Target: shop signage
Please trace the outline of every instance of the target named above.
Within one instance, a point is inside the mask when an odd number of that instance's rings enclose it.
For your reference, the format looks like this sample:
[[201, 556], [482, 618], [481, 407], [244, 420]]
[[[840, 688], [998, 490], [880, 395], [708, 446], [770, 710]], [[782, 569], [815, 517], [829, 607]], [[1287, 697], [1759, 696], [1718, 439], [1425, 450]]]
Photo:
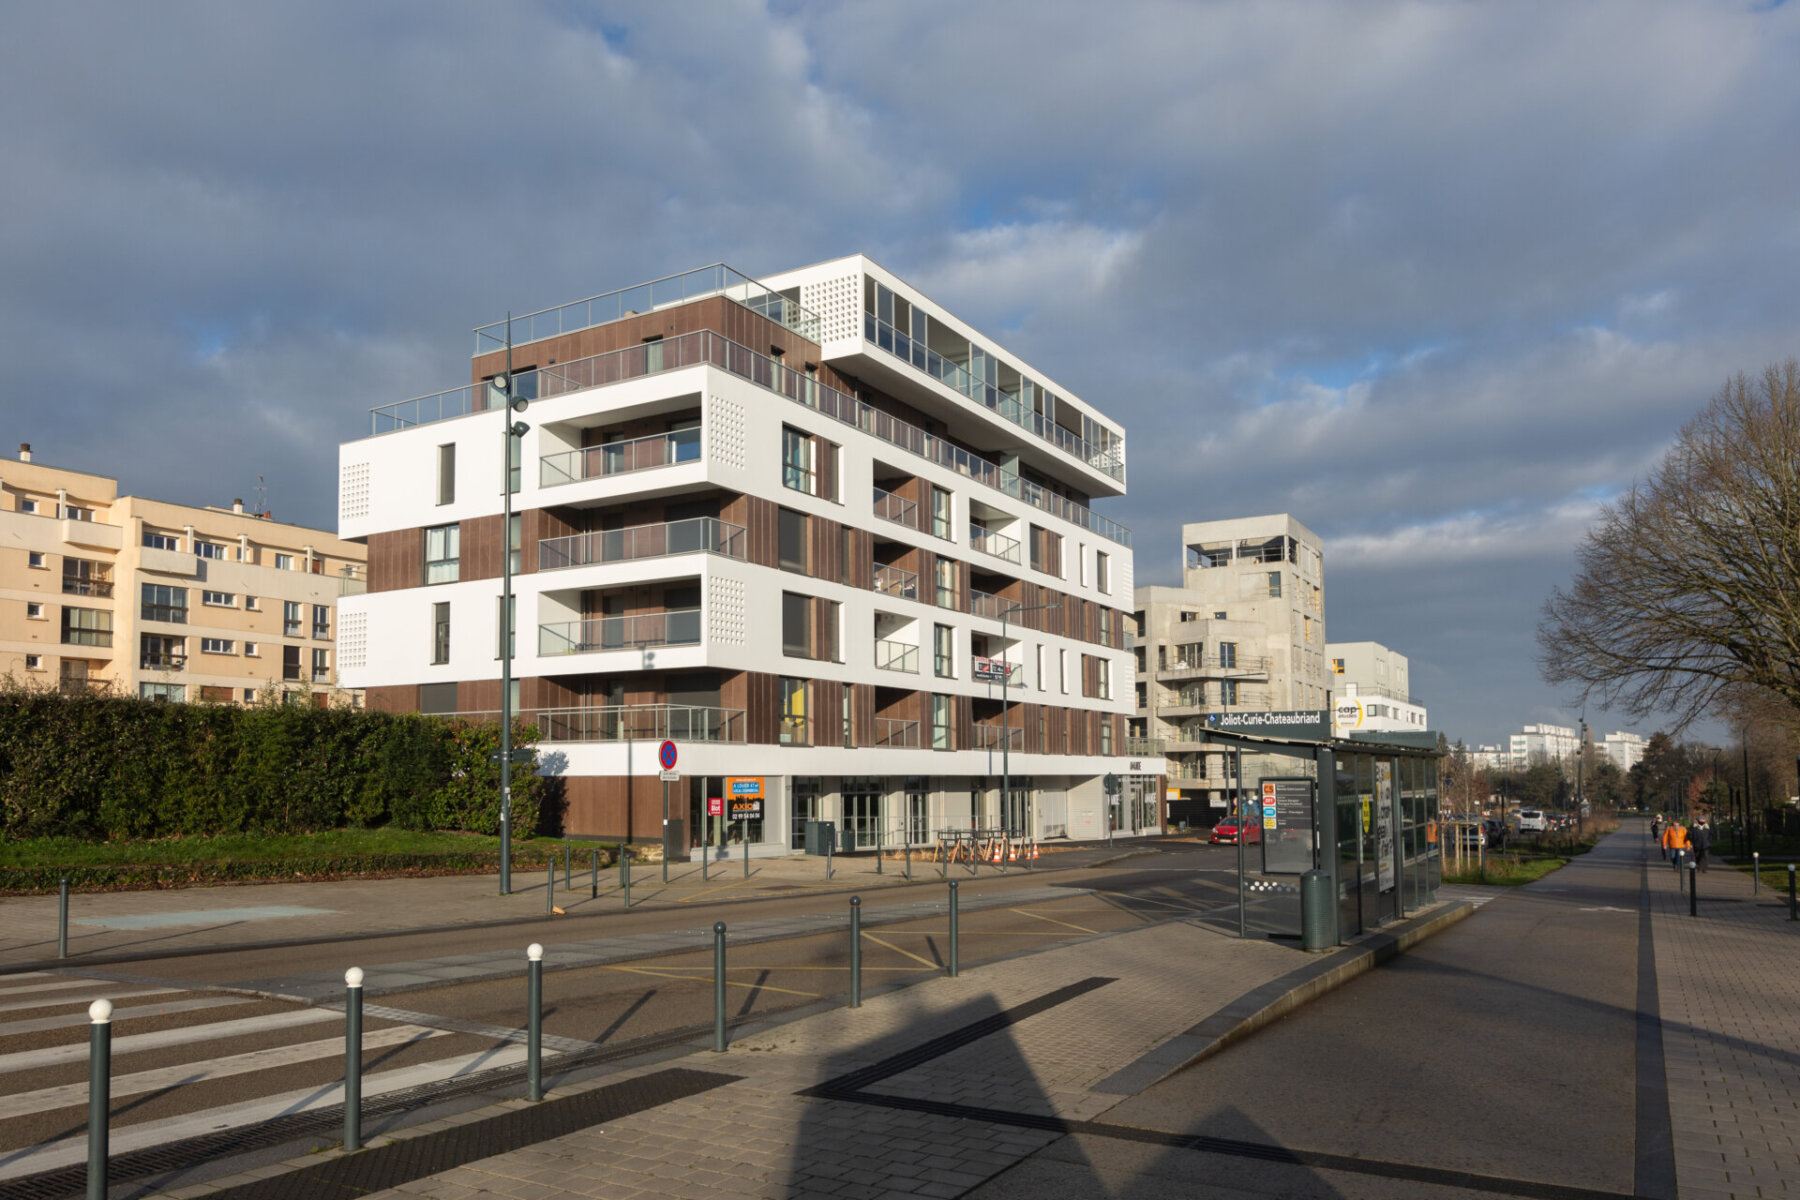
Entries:
[[710, 817], [719, 817], [724, 815], [724, 801], [723, 797], [709, 797], [707, 801], [707, 815]]
[[765, 789], [765, 777], [726, 777], [725, 786], [730, 808], [729, 815], [732, 820], [762, 820]]
[[1013, 665], [1001, 660], [976, 656], [973, 660], [972, 678], [976, 681], [993, 682], [1004, 682], [1009, 679]]

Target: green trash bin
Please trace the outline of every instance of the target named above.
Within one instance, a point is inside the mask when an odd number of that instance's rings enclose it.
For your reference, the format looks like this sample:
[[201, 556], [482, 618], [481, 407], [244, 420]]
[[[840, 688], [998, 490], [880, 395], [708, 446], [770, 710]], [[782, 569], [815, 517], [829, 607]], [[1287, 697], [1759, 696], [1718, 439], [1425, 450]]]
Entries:
[[1310, 952], [1320, 952], [1332, 949], [1334, 944], [1332, 929], [1333, 923], [1331, 878], [1328, 873], [1316, 869], [1302, 874], [1300, 889], [1303, 949]]

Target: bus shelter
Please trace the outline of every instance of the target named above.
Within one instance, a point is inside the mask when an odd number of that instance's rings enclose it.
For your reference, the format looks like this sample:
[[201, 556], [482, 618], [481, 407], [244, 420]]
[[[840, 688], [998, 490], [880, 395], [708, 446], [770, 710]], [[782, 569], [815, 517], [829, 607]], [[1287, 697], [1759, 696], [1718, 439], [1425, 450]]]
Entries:
[[1236, 782], [1230, 810], [1256, 826], [1255, 840], [1241, 845], [1247, 876], [1239, 882], [1244, 911], [1254, 904], [1258, 919], [1242, 923], [1275, 937], [1299, 936], [1299, 876], [1314, 869], [1327, 873], [1335, 900], [1333, 940], [1335, 944], [1403, 918], [1436, 901], [1442, 868], [1439, 822], [1439, 754], [1436, 733], [1403, 731], [1332, 737], [1328, 712], [1214, 714], [1208, 718], [1207, 739], [1228, 749], [1228, 775]]

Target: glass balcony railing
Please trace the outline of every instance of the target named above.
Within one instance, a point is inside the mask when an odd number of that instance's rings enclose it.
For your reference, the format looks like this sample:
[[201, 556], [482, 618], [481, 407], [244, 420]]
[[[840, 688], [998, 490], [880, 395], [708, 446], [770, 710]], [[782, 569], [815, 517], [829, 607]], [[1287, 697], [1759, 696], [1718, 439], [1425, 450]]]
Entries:
[[970, 615], [999, 619], [1002, 609], [1010, 605], [1010, 602], [999, 596], [976, 589], [971, 589]]
[[1016, 564], [1021, 562], [1019, 541], [1008, 536], [987, 530], [983, 526], [972, 524], [970, 528], [970, 546], [975, 550], [990, 554]]
[[[1131, 530], [1077, 502], [1023, 478], [985, 459], [712, 331], [700, 330], [648, 345], [640, 345], [517, 375], [516, 394], [527, 399], [546, 399], [584, 389], [705, 363], [778, 394], [896, 447], [1015, 498], [1039, 510], [1125, 546], [1131, 546]], [[372, 409], [371, 434], [378, 435], [501, 407], [491, 387], [480, 383]]]
[[904, 748], [920, 748], [920, 723], [915, 720], [905, 720], [877, 717], [875, 721], [875, 738], [877, 747]]
[[911, 600], [919, 600], [918, 579], [917, 573], [896, 567], [877, 564], [873, 569], [873, 590], [889, 596]]
[[1119, 753], [1129, 756], [1155, 757], [1164, 754], [1164, 741], [1159, 738], [1137, 737], [1127, 737], [1122, 739]]
[[981, 724], [975, 724], [973, 728], [973, 749], [1000, 749], [1004, 745], [1015, 751], [1022, 751], [1024, 729], [1016, 727], [1010, 728]]
[[578, 481], [646, 470], [701, 460], [700, 429], [693, 428], [544, 456], [540, 460], [540, 486], [550, 487]]
[[875, 644], [875, 666], [880, 669], [917, 674], [918, 670], [918, 646], [882, 639], [878, 639]]
[[1108, 448], [1099, 447], [1022, 404], [1016, 397], [974, 376], [964, 366], [943, 357], [870, 313], [864, 312], [865, 340], [911, 365], [973, 401], [979, 403], [1087, 465], [1122, 483], [1124, 479], [1123, 442]]
[[873, 512], [876, 517], [897, 523], [912, 529], [918, 530], [918, 505], [912, 501], [878, 487], [873, 487]]
[[712, 518], [695, 518], [607, 531], [597, 531], [539, 541], [538, 570], [545, 571], [702, 552], [743, 560], [746, 553], [746, 531], [742, 526]]
[[[820, 337], [820, 318], [802, 306], [724, 264], [716, 264], [510, 319], [515, 346], [589, 328], [663, 308], [721, 294], [816, 343]], [[474, 329], [474, 356], [505, 348], [509, 323], [502, 321]]]
[[[600, 742], [680, 740], [690, 742], [744, 744], [746, 726], [744, 709], [670, 704], [655, 704], [520, 710], [513, 715], [518, 723], [537, 726], [541, 742]], [[496, 711], [454, 713], [455, 720], [497, 722], [501, 714]]]
[[546, 657], [602, 651], [700, 644], [702, 610], [694, 608], [644, 614], [591, 618], [579, 621], [539, 625], [539, 655]]

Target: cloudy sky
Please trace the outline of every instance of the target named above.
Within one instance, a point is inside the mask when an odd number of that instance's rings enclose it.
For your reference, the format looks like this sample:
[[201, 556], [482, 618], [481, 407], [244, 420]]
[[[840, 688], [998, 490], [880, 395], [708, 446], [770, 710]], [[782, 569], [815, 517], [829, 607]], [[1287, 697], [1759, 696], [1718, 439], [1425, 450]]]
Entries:
[[34, 442], [41, 461], [119, 475], [125, 490], [197, 504], [252, 498], [260, 475], [279, 518], [333, 525], [336, 444], [367, 429], [367, 407], [465, 382], [470, 326], [719, 260], [756, 274], [863, 250], [1127, 425], [1132, 493], [1102, 509], [1135, 529], [1139, 582], [1176, 582], [1180, 521], [1288, 510], [1326, 537], [1329, 636], [1382, 641], [1412, 656], [1414, 689], [1450, 737], [1491, 742], [1522, 723], [1576, 715], [1536, 678], [1532, 632], [1545, 591], [1565, 578], [1596, 505], [1643, 472], [1726, 376], [1799, 353], [1800, 6], [1775, 3], [1054, 3], [520, 3], [96, 4], [10, 4], [0, 51], [0, 439]]

